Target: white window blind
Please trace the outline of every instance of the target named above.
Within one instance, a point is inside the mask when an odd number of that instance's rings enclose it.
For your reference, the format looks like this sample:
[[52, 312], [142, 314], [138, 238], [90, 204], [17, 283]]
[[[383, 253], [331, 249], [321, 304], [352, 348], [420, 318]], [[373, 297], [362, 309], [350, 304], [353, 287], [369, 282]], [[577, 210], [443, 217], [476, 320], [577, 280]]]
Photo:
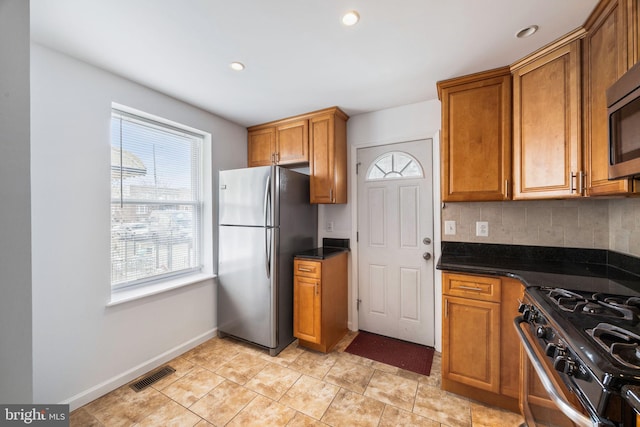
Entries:
[[202, 149], [204, 137], [186, 130], [113, 109], [111, 121], [111, 284], [114, 289], [141, 284], [153, 283], [180, 275], [200, 272], [202, 268]]

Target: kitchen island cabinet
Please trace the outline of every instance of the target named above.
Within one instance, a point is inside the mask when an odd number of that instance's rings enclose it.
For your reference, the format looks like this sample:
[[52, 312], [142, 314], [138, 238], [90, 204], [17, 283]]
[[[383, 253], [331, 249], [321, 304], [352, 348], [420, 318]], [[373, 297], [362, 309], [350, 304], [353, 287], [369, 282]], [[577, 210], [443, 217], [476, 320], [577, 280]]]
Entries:
[[581, 112], [580, 104], [581, 88], [580, 38], [584, 35], [584, 29], [580, 29], [543, 48], [512, 66], [513, 82], [513, 152], [514, 160], [513, 176], [514, 180], [513, 199], [541, 199], [582, 197], [584, 177], [582, 165]]
[[437, 86], [439, 98], [442, 103], [442, 122], [441, 193], [443, 202], [458, 201], [493, 201], [509, 199], [509, 193], [511, 174], [511, 75], [508, 67], [498, 69], [438, 82]]
[[518, 300], [522, 295], [523, 285], [515, 279], [443, 272], [443, 314], [442, 389], [516, 412], [518, 411], [520, 375], [520, 348], [513, 321], [517, 314]]
[[328, 352], [347, 334], [347, 306], [348, 302], [347, 291], [347, 265], [348, 253], [344, 251], [320, 260], [314, 260], [298, 257], [294, 258], [294, 293], [293, 322], [294, 336], [299, 339], [299, 345], [323, 352]]

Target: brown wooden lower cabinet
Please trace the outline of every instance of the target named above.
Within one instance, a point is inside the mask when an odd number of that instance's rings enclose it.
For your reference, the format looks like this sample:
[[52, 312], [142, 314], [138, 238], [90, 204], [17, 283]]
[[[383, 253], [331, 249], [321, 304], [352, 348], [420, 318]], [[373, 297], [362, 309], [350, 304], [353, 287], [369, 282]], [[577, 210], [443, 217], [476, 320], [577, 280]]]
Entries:
[[519, 340], [512, 321], [517, 315], [518, 301], [522, 296], [524, 287], [518, 280], [491, 276], [481, 276], [444, 272], [443, 277], [443, 316], [442, 389], [519, 413], [520, 371], [521, 361]]
[[294, 258], [294, 336], [298, 338], [300, 345], [322, 352], [329, 352], [347, 333], [347, 261], [348, 253], [344, 252], [322, 260], [313, 260], [301, 258]]

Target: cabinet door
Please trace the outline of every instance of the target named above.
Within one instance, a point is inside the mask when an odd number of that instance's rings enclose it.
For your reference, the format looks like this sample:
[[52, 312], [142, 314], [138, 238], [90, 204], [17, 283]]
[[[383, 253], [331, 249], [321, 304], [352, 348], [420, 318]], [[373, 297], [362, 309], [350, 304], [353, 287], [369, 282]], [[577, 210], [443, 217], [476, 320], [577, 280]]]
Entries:
[[496, 393], [500, 391], [500, 303], [475, 300], [443, 295], [443, 349], [442, 372], [443, 378]]
[[305, 163], [309, 161], [308, 150], [308, 120], [300, 120], [293, 122], [283, 124], [276, 127], [276, 163], [281, 165], [288, 164]]
[[294, 278], [294, 336], [300, 339], [310, 342], [319, 344], [321, 341], [321, 322], [322, 318], [321, 313], [321, 286], [320, 279], [310, 278], [296, 275]]
[[346, 119], [333, 113], [319, 115], [309, 119], [310, 138], [310, 195], [311, 203], [347, 203], [346, 124]]
[[608, 181], [608, 170], [609, 158], [606, 89], [618, 79], [629, 67], [627, 43], [626, 9], [625, 0], [613, 0], [601, 10], [597, 9], [596, 15], [591, 17], [587, 24], [587, 35], [583, 43], [584, 119], [586, 158], [585, 169], [587, 173], [587, 190], [589, 196], [624, 194], [630, 191], [629, 179]]
[[449, 80], [438, 83], [442, 105], [442, 156], [441, 160], [442, 176], [441, 192], [443, 201], [477, 201], [504, 200], [509, 198], [509, 182], [511, 174], [511, 77], [508, 67], [474, 75]]
[[271, 165], [273, 161], [273, 154], [275, 150], [275, 128], [268, 128], [248, 132], [248, 167], [263, 166]]
[[577, 189], [581, 181], [581, 155], [580, 84], [579, 39], [553, 49], [514, 71], [513, 77], [514, 95], [514, 199], [539, 199], [581, 197], [581, 192]]

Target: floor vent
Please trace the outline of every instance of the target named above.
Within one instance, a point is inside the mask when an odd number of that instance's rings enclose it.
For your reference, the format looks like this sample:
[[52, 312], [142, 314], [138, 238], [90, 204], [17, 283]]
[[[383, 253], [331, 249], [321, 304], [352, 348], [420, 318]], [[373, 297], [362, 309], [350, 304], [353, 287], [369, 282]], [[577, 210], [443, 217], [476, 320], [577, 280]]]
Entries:
[[166, 366], [153, 373], [132, 384], [131, 387], [134, 391], [138, 392], [144, 389], [163, 378], [176, 371], [172, 367]]

